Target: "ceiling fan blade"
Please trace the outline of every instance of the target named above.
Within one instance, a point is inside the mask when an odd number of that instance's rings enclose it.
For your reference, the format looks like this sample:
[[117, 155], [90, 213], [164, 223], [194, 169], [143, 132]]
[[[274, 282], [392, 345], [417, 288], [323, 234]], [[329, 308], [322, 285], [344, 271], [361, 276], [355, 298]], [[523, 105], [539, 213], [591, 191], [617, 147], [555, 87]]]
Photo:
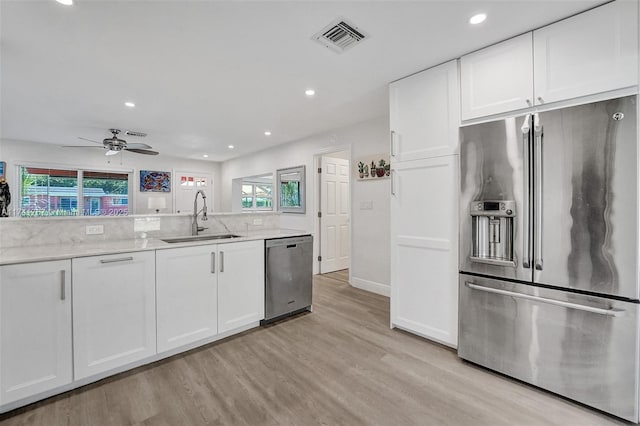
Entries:
[[142, 149], [137, 149], [133, 148], [133, 149], [126, 147], [128, 148], [124, 148], [125, 150], [136, 153], [140, 154], [153, 155], [158, 155], [159, 153], [155, 151], [148, 150]]
[[127, 135], [141, 137], [146, 137], [147, 135], [147, 134], [143, 132], [139, 132], [127, 130], [127, 131], [123, 132]]
[[142, 143], [127, 143], [127, 148], [132, 149], [151, 149], [152, 147], [146, 144]]
[[61, 146], [64, 148], [99, 148], [103, 149], [106, 147], [102, 146], [82, 146], [70, 145]]
[[79, 139], [95, 143], [103, 145], [102, 144], [104, 143], [102, 142], [97, 141], [82, 137], [78, 137], [78, 139]]

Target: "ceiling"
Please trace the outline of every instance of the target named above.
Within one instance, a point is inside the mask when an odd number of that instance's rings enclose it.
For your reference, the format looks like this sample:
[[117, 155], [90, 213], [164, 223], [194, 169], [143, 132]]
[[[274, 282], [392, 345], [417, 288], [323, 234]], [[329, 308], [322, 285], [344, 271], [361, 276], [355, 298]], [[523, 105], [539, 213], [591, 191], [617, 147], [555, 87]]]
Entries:
[[[63, 6], [52, 0], [0, 0], [0, 121], [0, 138], [66, 145], [87, 145], [79, 136], [97, 140], [110, 136], [107, 129], [113, 127], [149, 133], [144, 141], [165, 155], [196, 159], [221, 161], [388, 114], [387, 83], [501, 40], [544, 25], [600, 4], [602, 0], [508, 1], [305, 1], [75, 0], [74, 6]], [[368, 33], [371, 38], [340, 55], [311, 40], [311, 36], [338, 17], [344, 17]], [[469, 17], [478, 12], [488, 13], [487, 21], [477, 26], [468, 25]], [[314, 87], [317, 95], [308, 99], [303, 91]], [[136, 108], [124, 107], [124, 101], [135, 101]], [[137, 138], [127, 136], [128, 142], [138, 142]]]

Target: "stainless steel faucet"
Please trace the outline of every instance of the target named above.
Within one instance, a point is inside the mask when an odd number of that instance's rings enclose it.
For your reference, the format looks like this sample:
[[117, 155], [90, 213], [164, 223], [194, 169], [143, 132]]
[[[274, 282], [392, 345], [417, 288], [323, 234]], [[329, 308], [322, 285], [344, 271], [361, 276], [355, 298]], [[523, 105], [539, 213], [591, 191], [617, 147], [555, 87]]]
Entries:
[[[207, 212], [206, 195], [203, 190], [198, 190], [195, 195], [194, 202], [194, 207], [191, 226], [192, 230], [192, 235], [197, 236], [199, 231], [202, 231], [208, 228], [198, 226], [197, 220], [198, 216], [202, 211], [202, 221], [207, 221], [208, 220], [207, 216]], [[197, 207], [198, 194], [202, 195], [203, 203], [203, 208], [199, 211]]]

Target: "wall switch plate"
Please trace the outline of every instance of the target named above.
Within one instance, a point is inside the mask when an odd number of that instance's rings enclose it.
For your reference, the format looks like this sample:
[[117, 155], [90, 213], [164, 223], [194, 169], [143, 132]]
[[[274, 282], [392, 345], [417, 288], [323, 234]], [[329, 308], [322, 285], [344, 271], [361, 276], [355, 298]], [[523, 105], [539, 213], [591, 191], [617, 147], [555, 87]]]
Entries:
[[263, 224], [263, 220], [259, 218], [254, 218], [253, 221], [253, 225], [261, 225]]
[[364, 201], [360, 202], [360, 210], [372, 210], [373, 208], [373, 201]]
[[86, 233], [87, 235], [91, 235], [104, 234], [104, 225], [87, 225], [86, 228]]

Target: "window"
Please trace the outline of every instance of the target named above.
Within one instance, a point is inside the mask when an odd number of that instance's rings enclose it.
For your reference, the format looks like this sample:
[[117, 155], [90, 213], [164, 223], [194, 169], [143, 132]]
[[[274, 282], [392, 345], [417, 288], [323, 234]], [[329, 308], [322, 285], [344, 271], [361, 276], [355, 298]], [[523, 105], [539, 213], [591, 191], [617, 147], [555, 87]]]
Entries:
[[22, 202], [20, 215], [28, 217], [33, 216], [78, 216], [78, 170], [50, 169], [26, 167], [21, 167], [21, 196]]
[[61, 197], [60, 199], [60, 203], [59, 205], [61, 209], [66, 210], [77, 210], [77, 198], [67, 197]]
[[128, 199], [126, 198], [118, 198], [114, 197], [111, 201], [111, 204], [115, 206], [116, 205], [128, 205]]
[[272, 184], [260, 183], [242, 182], [242, 208], [245, 210], [272, 210]]
[[277, 179], [279, 192], [278, 205], [279, 210], [286, 213], [305, 213], [305, 166], [292, 167], [294, 168], [283, 169], [277, 170]]
[[[84, 215], [106, 215], [113, 216], [128, 215], [128, 209], [129, 177], [127, 173], [96, 172], [92, 171], [83, 171], [83, 186], [84, 210]], [[117, 203], [112, 202], [117, 199]]]
[[20, 170], [21, 182], [21, 207], [20, 216], [26, 217], [39, 216], [115, 215], [128, 215], [130, 173], [99, 172], [69, 169], [55, 169], [21, 166]]

